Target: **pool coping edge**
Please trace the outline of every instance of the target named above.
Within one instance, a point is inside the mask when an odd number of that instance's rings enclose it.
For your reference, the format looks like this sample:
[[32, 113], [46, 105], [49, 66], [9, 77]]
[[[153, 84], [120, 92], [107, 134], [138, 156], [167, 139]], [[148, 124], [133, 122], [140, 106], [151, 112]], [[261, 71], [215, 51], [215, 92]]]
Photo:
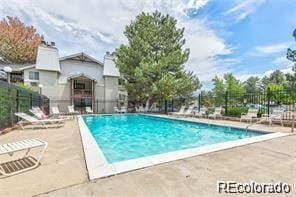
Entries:
[[[270, 133], [264, 135], [241, 139], [218, 143], [189, 149], [181, 150], [160, 154], [138, 158], [114, 163], [108, 163], [102, 151], [92, 135], [89, 130], [82, 117], [83, 116], [78, 116], [78, 121], [85, 157], [89, 178], [91, 180], [102, 178], [122, 173], [139, 169], [156, 165], [169, 162], [209, 153], [228, 149], [250, 144], [263, 141], [286, 136], [291, 134], [278, 132], [273, 133], [269, 132]], [[222, 126], [228, 126], [232, 127], [232, 125], [227, 125], [218, 123], [213, 125]], [[262, 132], [266, 133], [268, 131], [264, 130], [256, 129], [256, 131]], [[171, 117], [168, 119], [176, 119]], [[187, 121], [190, 122], [195, 122], [193, 121]]]

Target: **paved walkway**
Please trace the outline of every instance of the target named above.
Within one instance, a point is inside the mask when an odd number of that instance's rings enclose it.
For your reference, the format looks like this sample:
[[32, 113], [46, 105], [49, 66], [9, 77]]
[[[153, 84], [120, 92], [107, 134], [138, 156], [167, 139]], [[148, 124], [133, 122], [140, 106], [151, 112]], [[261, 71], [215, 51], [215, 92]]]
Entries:
[[[87, 174], [79, 131], [77, 121], [71, 120], [72, 121], [67, 121], [64, 127], [56, 129], [36, 129], [16, 130], [0, 136], [0, 144], [31, 138], [39, 138], [48, 142], [48, 147], [41, 162], [41, 165], [35, 169], [24, 173], [9, 177], [0, 179], [0, 197], [6, 197], [31, 196], [50, 191], [85, 182], [88, 180]], [[0, 157], [0, 162], [4, 158]]]
[[290, 196], [296, 196], [296, 135], [280, 138], [236, 148], [198, 156], [192, 158], [181, 160], [144, 169], [103, 179], [99, 179], [94, 182], [85, 183], [50, 193], [43, 196], [70, 196], [68, 197], [81, 196], [225, 196], [218, 194], [216, 185], [218, 180], [245, 182], [255, 181], [261, 183], [265, 183], [282, 181], [291, 184], [292, 188], [292, 192]]
[[[92, 182], [88, 182], [87, 174], [78, 127], [76, 121], [68, 121], [64, 127], [59, 129], [17, 130], [7, 134], [0, 136], [0, 143], [4, 143], [19, 140], [26, 138], [38, 137], [49, 142], [49, 146], [39, 167], [31, 171], [7, 178], [0, 179], [0, 196], [30, 196], [39, 194], [42, 196], [102, 196], [218, 196], [216, 185], [217, 181], [222, 180], [230, 180], [244, 182], [256, 181], [259, 182], [275, 182], [279, 181], [286, 182], [292, 185], [292, 190], [294, 197], [296, 193], [296, 135], [289, 136], [217, 152], [211, 153], [147, 168], [96, 180]], [[281, 131], [288, 132], [290, 129], [280, 129], [278, 128], [273, 131]]]

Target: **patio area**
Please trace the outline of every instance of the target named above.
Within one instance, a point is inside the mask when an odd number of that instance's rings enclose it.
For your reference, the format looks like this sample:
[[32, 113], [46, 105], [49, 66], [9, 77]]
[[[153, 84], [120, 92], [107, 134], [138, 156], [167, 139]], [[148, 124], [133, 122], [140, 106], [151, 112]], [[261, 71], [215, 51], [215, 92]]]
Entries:
[[[255, 181], [259, 183], [284, 181], [292, 186], [292, 195], [296, 193], [296, 148], [295, 143], [296, 139], [296, 135], [292, 135], [221, 151], [206, 154], [167, 163], [147, 168], [92, 181], [88, 181], [88, 177], [84, 157], [80, 134], [77, 122], [74, 120], [67, 121], [64, 127], [57, 129], [35, 129], [17, 130], [0, 136], [0, 144], [20, 140], [27, 138], [39, 138], [48, 142], [48, 148], [43, 158], [39, 167], [25, 173], [6, 178], [0, 179], [0, 196], [93, 196], [97, 195], [104, 196], [181, 196], [185, 194], [191, 195], [196, 194], [200, 196], [210, 196], [217, 195], [217, 181], [231, 181], [246, 182]], [[263, 125], [256, 125], [252, 128], [260, 127], [262, 129], [278, 132], [290, 132], [291, 128], [285, 128], [278, 126], [271, 127]], [[199, 121], [226, 124], [238, 125], [245, 126], [245, 123], [218, 120], [198, 119]]]

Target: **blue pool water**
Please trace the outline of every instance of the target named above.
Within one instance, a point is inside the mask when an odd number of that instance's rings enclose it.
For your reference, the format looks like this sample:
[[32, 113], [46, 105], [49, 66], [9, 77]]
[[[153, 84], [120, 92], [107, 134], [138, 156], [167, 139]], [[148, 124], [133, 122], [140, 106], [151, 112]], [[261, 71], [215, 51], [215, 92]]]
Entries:
[[215, 126], [201, 123], [196, 123], [149, 116], [145, 115], [100, 115], [96, 116], [84, 116], [83, 118], [91, 133], [104, 154], [106, 159], [110, 163], [163, 153], [179, 150], [203, 146], [227, 141], [240, 139], [264, 134], [265, 133], [254, 132], [238, 129], [219, 126]]

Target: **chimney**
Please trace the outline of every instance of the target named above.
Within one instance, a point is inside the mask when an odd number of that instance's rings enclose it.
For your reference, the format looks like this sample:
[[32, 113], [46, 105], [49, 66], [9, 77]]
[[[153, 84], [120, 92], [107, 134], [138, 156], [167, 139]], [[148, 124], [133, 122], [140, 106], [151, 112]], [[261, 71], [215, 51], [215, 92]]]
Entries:
[[46, 46], [47, 44], [45, 40], [41, 40], [40, 46], [41, 45]]
[[55, 47], [55, 42], [51, 42], [51, 46], [54, 47]]

